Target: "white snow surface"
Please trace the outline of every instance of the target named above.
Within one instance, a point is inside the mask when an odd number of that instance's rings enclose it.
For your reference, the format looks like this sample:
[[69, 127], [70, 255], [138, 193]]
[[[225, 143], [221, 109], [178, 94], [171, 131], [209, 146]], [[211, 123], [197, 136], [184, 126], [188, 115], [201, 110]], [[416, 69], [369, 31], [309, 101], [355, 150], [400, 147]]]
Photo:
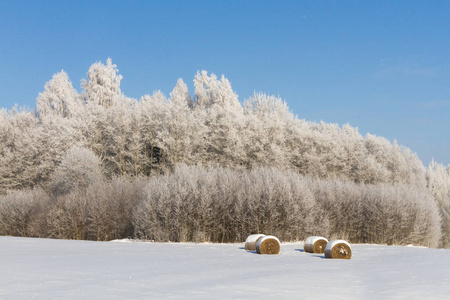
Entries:
[[260, 255], [243, 249], [244, 244], [207, 244], [120, 242], [99, 242], [0, 237], [0, 299], [302, 299], [306, 297], [329, 299], [448, 299], [450, 292], [450, 250], [409, 247], [352, 244], [353, 254], [351, 260], [325, 259], [323, 254], [312, 254], [303, 252], [303, 243], [282, 243], [280, 255]]

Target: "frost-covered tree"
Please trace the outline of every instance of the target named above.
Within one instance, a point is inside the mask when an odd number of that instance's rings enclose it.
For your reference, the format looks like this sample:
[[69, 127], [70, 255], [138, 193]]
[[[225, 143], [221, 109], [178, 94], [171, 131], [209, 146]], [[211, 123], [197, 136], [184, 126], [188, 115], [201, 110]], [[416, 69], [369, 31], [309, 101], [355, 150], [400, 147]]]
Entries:
[[366, 183], [389, 182], [389, 172], [385, 166], [387, 161], [389, 160], [388, 157], [389, 148], [391, 147], [391, 143], [387, 139], [370, 134], [367, 134], [364, 139], [365, 148], [367, 149], [367, 159], [370, 164], [371, 170], [370, 174], [366, 174], [367, 179]]
[[442, 218], [443, 242], [443, 246], [447, 248], [450, 247], [450, 166], [447, 167], [432, 160], [428, 168], [426, 173], [427, 185], [428, 189], [433, 196], [437, 203], [439, 207]]
[[157, 91], [150, 95], [144, 95], [137, 104], [136, 109], [136, 115], [138, 126], [138, 132], [140, 136], [141, 146], [141, 152], [143, 157], [142, 164], [142, 170], [145, 175], [152, 175], [156, 173], [162, 172], [165, 167], [164, 159], [165, 159], [163, 151], [164, 143], [163, 139], [167, 134], [167, 130], [165, 126], [165, 117], [167, 116], [168, 100], [162, 92]]
[[196, 117], [203, 123], [205, 131], [200, 131], [199, 134], [202, 138], [204, 145], [204, 156], [203, 161], [209, 163], [239, 167], [243, 166], [245, 161], [243, 145], [240, 133], [245, 123], [242, 106], [238, 100], [238, 96], [234, 93], [228, 80], [223, 76], [219, 81], [213, 73], [209, 77], [206, 71], [197, 74], [194, 80], [195, 92], [195, 105], [194, 103]]
[[275, 166], [286, 170], [289, 166], [289, 150], [287, 145], [290, 126], [294, 120], [294, 116], [286, 104], [281, 98], [273, 96], [268, 96], [263, 93], [253, 93], [255, 94], [244, 102], [244, 109], [246, 116], [257, 125], [252, 127], [254, 131], [248, 134], [253, 136], [252, 140], [247, 138], [244, 140], [252, 142], [246, 145], [245, 149], [252, 151], [251, 156], [260, 158], [255, 165], [270, 166]]
[[232, 90], [231, 85], [227, 78], [222, 75], [220, 81], [215, 74], [208, 75], [207, 71], [201, 70], [203, 71], [197, 73], [194, 79], [195, 95], [195, 105], [207, 108], [213, 105], [218, 105], [224, 107], [233, 107], [235, 110], [240, 111], [242, 110], [242, 106], [239, 102], [237, 94]]
[[81, 133], [77, 129], [75, 125], [77, 122], [76, 118], [63, 118], [59, 116], [51, 114], [39, 119], [34, 112], [26, 110], [19, 110], [15, 108], [3, 115], [4, 126], [0, 127], [0, 134], [2, 142], [0, 157], [0, 162], [4, 167], [0, 168], [0, 181], [2, 181], [1, 187], [5, 189], [14, 189], [38, 186], [45, 186], [48, 182], [52, 174], [66, 152], [74, 143], [82, 141]]
[[4, 193], [7, 189], [18, 189], [32, 187], [40, 183], [41, 178], [39, 178], [37, 169], [43, 162], [37, 157], [41, 146], [36, 142], [41, 136], [41, 129], [39, 122], [34, 113], [27, 110], [20, 110], [15, 107], [12, 110], [7, 112], [3, 111], [2, 116], [2, 128], [0, 128], [1, 149], [0, 166], [0, 192]]
[[180, 162], [188, 162], [192, 161], [192, 152], [194, 151], [192, 143], [197, 132], [196, 120], [192, 111], [192, 100], [187, 87], [183, 80], [179, 79], [175, 87], [170, 95], [167, 112], [167, 116], [165, 118], [165, 125], [167, 129], [167, 135], [164, 141], [164, 147], [168, 153], [169, 159], [175, 167]]
[[100, 162], [99, 160], [91, 150], [81, 147], [75, 146], [68, 151], [52, 176], [51, 185], [51, 189], [55, 195], [62, 195], [67, 194], [72, 191], [85, 191], [88, 186], [93, 183], [102, 180], [102, 174]]
[[211, 76], [208, 76], [207, 71], [202, 70], [201, 72], [198, 71], [194, 79], [195, 95], [195, 105], [200, 106], [204, 108], [208, 107], [213, 104], [211, 103], [215, 97], [217, 82], [217, 77], [215, 74], [211, 74]]
[[116, 65], [112, 64], [112, 60], [108, 58], [105, 65], [100, 62], [94, 63], [89, 69], [87, 74], [88, 80], [82, 79], [83, 95], [87, 102], [92, 102], [107, 108], [120, 102], [122, 96], [120, 87], [120, 83], [122, 76], [118, 74], [118, 70]]
[[182, 107], [187, 107], [192, 108], [193, 104], [192, 98], [191, 97], [188, 91], [188, 87], [187, 86], [181, 78], [179, 78], [176, 85], [172, 91], [170, 95], [170, 102], [175, 105]]
[[104, 118], [97, 129], [101, 137], [99, 145], [101, 147], [101, 151], [104, 155], [102, 161], [104, 167], [108, 174], [118, 174], [122, 175], [127, 174], [136, 174], [136, 162], [135, 160], [139, 158], [135, 152], [139, 145], [139, 140], [137, 140], [137, 127], [135, 113], [136, 102], [134, 99], [124, 98], [122, 102], [110, 107], [104, 111]]
[[50, 81], [45, 84], [44, 91], [40, 93], [36, 101], [38, 112], [40, 116], [45, 116], [50, 114], [64, 117], [68, 117], [72, 116], [80, 105], [80, 101], [78, 93], [73, 87], [66, 72], [63, 70], [53, 75]]

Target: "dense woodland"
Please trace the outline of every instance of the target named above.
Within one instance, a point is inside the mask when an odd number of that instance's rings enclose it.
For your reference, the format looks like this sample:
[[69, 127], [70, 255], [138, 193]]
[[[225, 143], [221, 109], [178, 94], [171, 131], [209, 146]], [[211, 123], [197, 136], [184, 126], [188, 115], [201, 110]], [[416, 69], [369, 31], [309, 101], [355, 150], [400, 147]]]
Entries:
[[433, 162], [426, 168], [416, 154], [394, 142], [369, 134], [362, 136], [357, 129], [348, 125], [309, 122], [294, 115], [279, 97], [256, 93], [241, 103], [224, 76], [220, 78], [203, 71], [197, 73], [194, 80], [195, 91], [193, 99], [181, 78], [168, 97], [159, 91], [134, 99], [122, 95], [117, 67], [108, 59], [106, 63], [97, 62], [90, 67], [79, 94], [75, 89], [64, 70], [54, 75], [37, 98], [37, 110], [15, 109], [0, 109], [0, 235], [10, 235], [105, 240], [128, 237], [136, 237], [159, 241], [200, 241], [229, 242], [242, 241], [249, 233], [260, 232], [279, 235], [283, 240], [301, 240], [311, 233], [348, 239], [352, 242], [370, 242], [394, 244], [414, 244], [430, 246], [448, 246], [450, 230], [450, 167]]

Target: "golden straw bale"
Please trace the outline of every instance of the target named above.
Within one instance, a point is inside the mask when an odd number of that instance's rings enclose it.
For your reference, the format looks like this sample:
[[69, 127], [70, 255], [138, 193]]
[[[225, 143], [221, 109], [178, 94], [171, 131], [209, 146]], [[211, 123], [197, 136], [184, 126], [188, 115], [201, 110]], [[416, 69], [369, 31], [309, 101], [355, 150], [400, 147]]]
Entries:
[[273, 236], [265, 236], [260, 239], [259, 240], [256, 246], [256, 252], [259, 254], [279, 254], [281, 245], [279, 239]]
[[328, 241], [328, 240], [322, 237], [318, 237], [316, 238], [311, 240], [311, 246], [309, 247], [313, 248], [311, 250], [312, 253], [324, 253], [326, 245], [327, 245]]
[[334, 241], [329, 241], [326, 246], [325, 251], [324, 253], [326, 258], [343, 259], [350, 259], [352, 255], [351, 247], [350, 245], [347, 241], [341, 240], [332, 240]]
[[256, 245], [259, 240], [266, 235], [262, 234], [253, 234], [248, 236], [245, 242], [245, 250], [249, 251], [250, 250], [255, 251], [256, 249]]
[[325, 248], [328, 241], [326, 238], [319, 236], [309, 236], [305, 241], [304, 248], [305, 252], [314, 253], [324, 253]]

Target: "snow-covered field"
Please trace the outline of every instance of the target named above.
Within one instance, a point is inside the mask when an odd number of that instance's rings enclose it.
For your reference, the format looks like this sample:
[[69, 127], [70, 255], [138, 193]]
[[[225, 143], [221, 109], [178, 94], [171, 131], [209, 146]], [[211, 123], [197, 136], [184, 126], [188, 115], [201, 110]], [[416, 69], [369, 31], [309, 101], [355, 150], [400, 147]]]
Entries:
[[203, 244], [120, 242], [98, 242], [0, 237], [0, 299], [295, 299], [312, 298], [330, 299], [450, 299], [450, 250], [374, 245], [352, 245], [353, 255], [351, 260], [337, 260], [325, 259], [323, 255], [303, 253], [303, 243], [283, 243], [280, 255], [268, 256], [245, 251], [242, 244]]

